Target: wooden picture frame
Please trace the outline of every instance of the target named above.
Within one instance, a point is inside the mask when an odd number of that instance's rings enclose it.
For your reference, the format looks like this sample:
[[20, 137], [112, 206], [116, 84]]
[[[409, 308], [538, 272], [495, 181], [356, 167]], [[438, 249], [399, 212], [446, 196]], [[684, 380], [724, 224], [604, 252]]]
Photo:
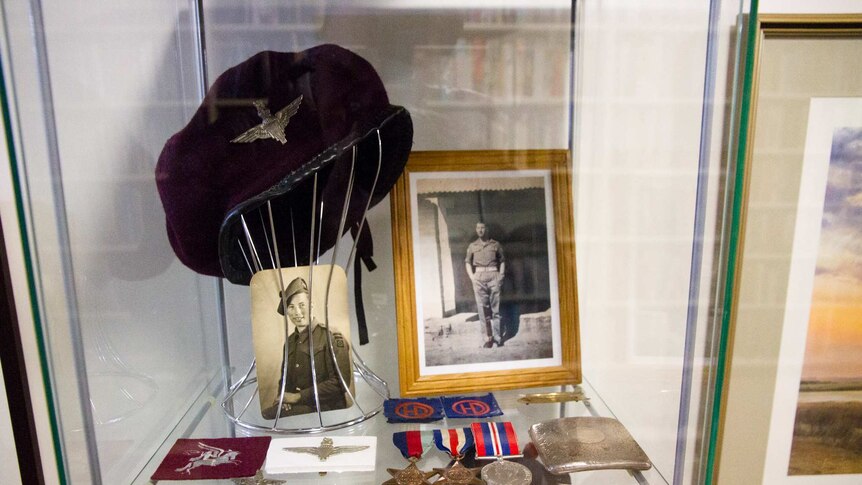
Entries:
[[[459, 151], [413, 152], [391, 195], [394, 265], [398, 329], [400, 390], [402, 397], [571, 384], [581, 382], [571, 180], [567, 150], [531, 150], [527, 151]], [[477, 242], [477, 221], [485, 223], [486, 237], [498, 242]], [[495, 293], [499, 300], [497, 312], [492, 308]], [[488, 315], [483, 329], [479, 316]], [[489, 302], [479, 311], [477, 301]], [[496, 292], [494, 282], [500, 282], [500, 292]], [[495, 280], [494, 271], [504, 276]]]
[[[813, 386], [805, 384], [818, 374], [810, 369], [812, 354], [805, 346], [815, 325], [818, 297], [816, 279], [822, 274], [820, 250], [831, 236], [824, 221], [832, 216], [824, 203], [830, 184], [837, 132], [857, 125], [862, 136], [862, 15], [760, 15], [752, 25], [749, 67], [750, 76], [744, 89], [740, 148], [741, 160], [737, 168], [725, 313], [728, 317], [728, 342], [718, 441], [716, 483], [836, 484], [859, 483], [860, 471], [827, 471], [827, 449], [800, 451], [800, 443], [820, 432], [804, 422], [799, 406], [811, 396], [801, 396]], [[817, 459], [812, 468], [801, 459], [805, 456]], [[862, 372], [862, 359], [855, 367]]]

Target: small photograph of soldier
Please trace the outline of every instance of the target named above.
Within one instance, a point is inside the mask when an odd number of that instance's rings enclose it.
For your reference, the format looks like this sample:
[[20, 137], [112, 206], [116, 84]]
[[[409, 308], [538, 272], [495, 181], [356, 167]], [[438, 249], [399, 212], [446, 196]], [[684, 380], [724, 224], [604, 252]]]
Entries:
[[[289, 281], [281, 292], [269, 283], [268, 289], [277, 299], [270, 296], [265, 303], [253, 302], [253, 326], [262, 418], [274, 419], [281, 403], [280, 417], [292, 416], [348, 408], [351, 404], [345, 385], [354, 387], [349, 339], [342, 332], [344, 327], [349, 328], [349, 321], [337, 322], [330, 311], [330, 325], [325, 325], [321, 320], [323, 313], [311, 303], [308, 283], [305, 277], [298, 276], [284, 281]], [[322, 294], [326, 288], [321, 284], [315, 286], [314, 291]], [[284, 329], [288, 330], [286, 341]], [[342, 312], [333, 312], [340, 317]]]

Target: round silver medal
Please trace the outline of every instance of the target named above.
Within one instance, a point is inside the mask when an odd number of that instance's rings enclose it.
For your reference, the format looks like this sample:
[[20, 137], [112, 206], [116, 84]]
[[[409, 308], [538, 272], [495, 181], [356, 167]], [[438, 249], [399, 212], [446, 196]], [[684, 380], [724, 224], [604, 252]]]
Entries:
[[508, 461], [498, 460], [483, 467], [481, 471], [481, 478], [489, 485], [530, 485], [532, 481], [532, 475], [529, 469], [525, 466], [518, 463]]

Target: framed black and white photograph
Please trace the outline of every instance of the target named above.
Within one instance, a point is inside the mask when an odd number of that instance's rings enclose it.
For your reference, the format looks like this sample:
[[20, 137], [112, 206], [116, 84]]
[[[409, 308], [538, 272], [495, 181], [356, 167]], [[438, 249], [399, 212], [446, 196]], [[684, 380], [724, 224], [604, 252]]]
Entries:
[[404, 395], [535, 386], [579, 382], [576, 295], [570, 182], [565, 151], [497, 151], [493, 152], [421, 152], [412, 154], [404, 174], [392, 194], [398, 305], [401, 384]]

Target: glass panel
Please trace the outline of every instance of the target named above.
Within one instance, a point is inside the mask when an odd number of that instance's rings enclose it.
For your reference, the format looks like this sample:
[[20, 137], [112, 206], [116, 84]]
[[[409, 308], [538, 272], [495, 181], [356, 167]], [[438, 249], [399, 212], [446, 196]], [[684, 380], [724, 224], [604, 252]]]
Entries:
[[[155, 164], [166, 138], [183, 126], [200, 99], [195, 22], [186, 2], [116, 2], [92, 4], [46, 1], [29, 11], [16, 7], [5, 13], [11, 48], [21, 150], [30, 227], [34, 234], [33, 259], [42, 299], [41, 312], [67, 477], [73, 483], [129, 483], [220, 368], [214, 279], [198, 277], [177, 264], [168, 242], [153, 173]], [[35, 30], [22, 29], [32, 17]]]
[[298, 51], [323, 43], [340, 44], [367, 59], [380, 74], [392, 103], [405, 106], [414, 118], [414, 150], [567, 148], [569, 133], [570, 58], [571, 8], [568, 2], [558, 1], [519, 5], [517, 9], [488, 6], [435, 8], [432, 2], [320, 2], [309, 0], [292, 2], [219, 0], [205, 3], [205, 28], [208, 53], [208, 73], [211, 80], [230, 67], [263, 50]]
[[[435, 2], [335, 2], [207, 1], [204, 12], [209, 82], [226, 70], [262, 50], [300, 51], [322, 43], [340, 44], [367, 59], [380, 75], [392, 104], [405, 106], [410, 112], [414, 123], [414, 150], [450, 150], [567, 148], [570, 135], [571, 5], [564, 1], [517, 4], [504, 8], [494, 2], [439, 7]], [[377, 270], [363, 275], [363, 292], [371, 344], [355, 347], [371, 368], [388, 382], [395, 393], [398, 389], [397, 344], [395, 325], [390, 213], [388, 200], [371, 209], [368, 223], [373, 233]], [[248, 288], [228, 284], [226, 289], [232, 363], [240, 368], [252, 359]], [[354, 324], [351, 335], [359, 334]]]
[[[618, 417], [649, 455], [655, 467], [641, 478], [650, 483], [701, 481], [701, 442], [710, 432], [704, 419], [710, 400], [711, 314], [723, 199], [722, 173], [726, 151], [738, 45], [736, 17], [744, 3], [716, 0], [707, 5], [678, 0], [660, 2], [476, 1], [211, 1], [204, 3], [202, 40], [193, 1], [121, 2], [89, 5], [48, 0], [3, 8], [10, 49], [22, 185], [33, 261], [64, 461], [72, 483], [144, 481], [176, 437], [234, 434], [217, 408], [201, 414], [220, 393], [219, 313], [226, 314], [230, 361], [242, 371], [252, 359], [248, 287], [227, 284], [222, 307], [216, 280], [195, 275], [176, 260], [167, 239], [152, 170], [166, 139], [185, 125], [200, 102], [204, 83], [261, 50], [298, 51], [326, 42], [340, 44], [365, 57], [379, 72], [392, 103], [407, 107], [414, 120], [414, 150], [569, 149], [573, 172], [581, 363], [593, 406], [564, 406], [566, 415], [593, 414]], [[369, 213], [378, 269], [362, 277], [371, 343], [355, 349], [397, 391], [398, 385], [390, 208], [384, 201]], [[524, 440], [529, 423], [560, 415], [558, 406], [521, 410], [510, 393], [502, 394]], [[378, 417], [363, 431], [380, 437], [378, 472], [399, 462], [389, 444], [391, 430]]]
[[664, 481], [699, 482], [700, 438], [704, 432], [703, 412], [709, 396], [702, 393], [709, 370], [712, 288], [717, 219], [721, 214], [721, 180], [730, 111], [724, 109], [735, 77], [736, 19], [741, 3], [639, 2], [622, 1], [609, 4], [583, 3], [575, 16], [578, 20], [574, 152], [576, 175], [576, 229], [583, 374], [618, 419], [626, 425], [650, 457]]

